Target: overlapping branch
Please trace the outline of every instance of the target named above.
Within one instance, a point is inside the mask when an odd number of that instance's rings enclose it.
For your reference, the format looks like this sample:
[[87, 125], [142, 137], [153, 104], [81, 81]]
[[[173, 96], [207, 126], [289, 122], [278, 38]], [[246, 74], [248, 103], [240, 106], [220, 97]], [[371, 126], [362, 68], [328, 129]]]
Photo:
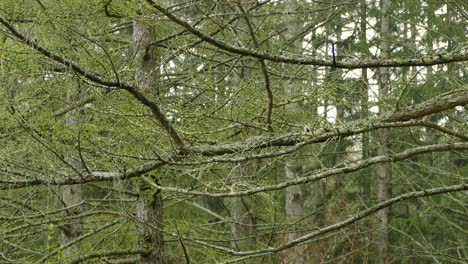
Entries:
[[344, 164], [340, 167], [336, 168], [327, 168], [314, 174], [296, 178], [272, 185], [265, 185], [260, 187], [250, 188], [246, 190], [240, 191], [223, 192], [217, 193], [211, 192], [193, 191], [186, 189], [159, 186], [153, 183], [148, 180], [147, 181], [153, 188], [168, 192], [174, 192], [189, 195], [215, 197], [232, 197], [247, 196], [262, 192], [280, 190], [292, 186], [316, 181], [338, 175], [342, 175], [357, 171], [379, 163], [392, 162], [400, 161], [418, 155], [425, 153], [460, 150], [468, 150], [468, 143], [455, 143], [451, 144], [441, 144], [419, 147], [407, 150], [396, 154], [371, 157], [371, 158], [359, 161], [354, 164]]
[[[127, 90], [140, 102], [151, 109], [157, 119], [180, 149], [178, 153], [172, 156], [169, 161], [159, 160], [140, 165], [126, 172], [90, 172], [82, 178], [72, 177], [64, 177], [60, 179], [42, 179], [34, 176], [32, 180], [4, 180], [0, 182], [18, 187], [43, 184], [54, 184], [58, 185], [83, 183], [94, 181], [106, 181], [136, 177], [167, 164], [194, 165], [212, 162], [238, 162], [243, 160], [269, 158], [288, 154], [305, 145], [327, 141], [350, 136], [382, 128], [417, 126], [428, 126], [466, 140], [466, 135], [455, 132], [451, 133], [446, 129], [431, 123], [423, 123], [416, 121], [407, 121], [444, 111], [459, 106], [468, 104], [468, 93], [466, 89], [450, 94], [438, 97], [374, 120], [362, 120], [358, 122], [343, 125], [328, 129], [326, 128], [310, 133], [294, 133], [253, 137], [243, 141], [228, 143], [220, 143], [212, 145], [194, 146], [186, 146], [157, 104], [146, 97], [130, 84], [121, 81], [117, 82], [105, 80], [97, 74], [89, 72], [65, 58], [59, 56], [29, 40], [15, 29], [7, 20], [0, 16], [0, 22], [18, 39], [47, 57], [69, 68], [76, 73], [91, 81], [107, 87]], [[239, 155], [232, 157], [224, 156], [228, 154], [245, 153], [252, 150], [265, 149], [272, 147], [291, 147], [283, 149], [277, 149], [267, 153]], [[194, 156], [213, 157], [213, 158], [198, 162], [186, 161]]]
[[262, 60], [266, 60], [279, 63], [283, 63], [305, 65], [325, 66], [332, 67], [350, 69], [366, 68], [387, 67], [418, 66], [429, 66], [457, 62], [468, 61], [468, 53], [459, 54], [441, 55], [432, 57], [405, 59], [368, 60], [360, 61], [337, 61], [312, 58], [304, 56], [290, 57], [270, 54], [270, 53], [254, 51], [249, 49], [232, 46], [225, 42], [206, 34], [190, 25], [188, 22], [178, 17], [160, 5], [151, 0], [146, 0], [152, 7], [180, 26], [184, 28], [189, 32], [202, 40], [218, 48], [232, 53], [255, 58]]
[[[246, 256], [225, 263], [234, 263], [242, 260], [279, 252], [284, 250], [306, 242], [319, 236], [344, 228], [377, 212], [383, 209], [391, 206], [397, 203], [411, 199], [421, 197], [425, 197], [468, 190], [468, 184], [460, 184], [458, 185], [454, 185], [441, 187], [406, 193], [395, 197], [377, 204], [345, 220], [314, 231], [290, 242], [277, 247], [272, 247], [265, 249], [246, 251], [235, 251], [227, 248], [217, 247], [215, 249], [221, 250], [235, 256]], [[207, 246], [207, 243], [195, 241], [194, 242]]]
[[107, 80], [95, 73], [88, 71], [69, 60], [58, 55], [40, 46], [34, 41], [27, 38], [13, 27], [6, 19], [0, 16], [0, 23], [4, 25], [14, 37], [40, 53], [46, 57], [65, 66], [81, 76], [91, 81], [109, 88], [123, 89], [130, 93], [137, 100], [150, 109], [155, 117], [180, 149], [184, 147], [184, 143], [165, 115], [157, 104], [149, 99], [129, 83], [121, 81], [111, 81]]
[[[270, 83], [270, 79], [265, 61], [263, 59], [259, 59], [262, 74], [264, 78], [265, 85], [265, 89], [267, 93], [268, 102], [267, 104], [266, 119], [267, 127], [269, 132], [273, 132], [272, 124], [272, 120], [273, 100], [273, 94]], [[259, 44], [256, 36], [254, 30], [252, 23], [249, 18], [247, 13], [239, 1], [238, 6], [242, 13], [247, 25], [249, 33], [256, 49], [259, 49]]]
[[[378, 163], [399, 161], [415, 155], [432, 152], [459, 150], [468, 150], [468, 143], [441, 144], [425, 146], [412, 149], [396, 154], [385, 156], [377, 156], [356, 163], [352, 165], [346, 165], [343, 167], [330, 169], [312, 176], [302, 177], [276, 185], [258, 187], [244, 191], [225, 193], [211, 193], [191, 191], [182, 189], [154, 185], [155, 188], [168, 191], [194, 195], [201, 195], [219, 197], [243, 196], [261, 192], [270, 191], [285, 188], [289, 186], [300, 184], [317, 180], [340, 174], [353, 172]], [[258, 154], [236, 158], [228, 158], [223, 160], [222, 158], [212, 159], [204, 162], [190, 163], [177, 163], [176, 161], [184, 158], [188, 158], [191, 156], [174, 156], [168, 161], [154, 161], [140, 165], [133, 169], [126, 172], [93, 172], [84, 178], [72, 177], [63, 177], [59, 179], [41, 179], [37, 178], [32, 180], [0, 180], [0, 183], [11, 185], [10, 187], [14, 187], [19, 188], [29, 186], [46, 184], [51, 185], [63, 185], [84, 183], [98, 181], [110, 181], [137, 177], [168, 164], [181, 165], [197, 165], [206, 163], [223, 162], [238, 162], [246, 160], [276, 157], [281, 155], [285, 155], [297, 150], [297, 146], [286, 150], [276, 150], [266, 154]], [[309, 143], [309, 141], [303, 141], [302, 144]], [[267, 148], [267, 145], [262, 146]]]
[[[294, 133], [271, 136], [265, 136], [253, 137], [246, 141], [230, 143], [223, 143], [214, 145], [202, 146], [195, 146], [186, 150], [191, 152], [189, 153], [206, 156], [216, 156], [240, 152], [244, 152], [250, 150], [278, 146], [293, 146], [299, 144], [308, 144], [328, 141], [334, 138], [342, 138], [381, 128], [401, 127], [421, 125], [436, 128], [441, 127], [427, 122], [414, 121], [412, 122], [404, 122], [406, 121], [423, 117], [429, 115], [442, 112], [457, 106], [463, 106], [468, 104], [468, 90], [462, 90], [457, 93], [434, 98], [416, 105], [412, 106], [373, 120], [361, 120], [357, 122], [341, 125], [334, 128], [324, 128], [308, 133]], [[459, 136], [463, 138], [467, 138], [464, 134]], [[446, 130], [441, 128], [441, 131]]]
[[[18, 188], [34, 185], [48, 184], [57, 185], [76, 184], [97, 181], [107, 181], [131, 178], [139, 176], [168, 164], [187, 165], [196, 165], [219, 162], [239, 162], [249, 160], [270, 158], [277, 157], [291, 153], [303, 146], [342, 138], [382, 128], [401, 127], [424, 126], [433, 128], [466, 141], [467, 135], [452, 131], [429, 122], [416, 120], [400, 122], [401, 121], [392, 122], [388, 120], [398, 120], [397, 117], [406, 120], [436, 113], [452, 108], [459, 105], [464, 105], [468, 103], [468, 94], [463, 90], [459, 93], [438, 97], [414, 106], [409, 109], [405, 109], [374, 120], [365, 120], [336, 127], [332, 129], [321, 129], [312, 133], [291, 133], [279, 135], [253, 137], [247, 140], [231, 143], [220, 143], [215, 145], [197, 146], [191, 146], [165, 160], [158, 160], [145, 163], [125, 172], [93, 172], [82, 178], [78, 177], [62, 177], [58, 179], [45, 179], [33, 176], [33, 180], [1, 180], [0, 182]], [[253, 153], [238, 155], [234, 157], [225, 154], [245, 153], [254, 150], [265, 149], [273, 147], [290, 147], [282, 149], [274, 149], [270, 152], [257, 154]], [[212, 157], [206, 160], [193, 162], [184, 160], [195, 156]], [[450, 151], [450, 146], [457, 148], [467, 149], [464, 142], [446, 146]], [[8, 170], [3, 172], [8, 174]], [[289, 183], [284, 183], [287, 187]]]

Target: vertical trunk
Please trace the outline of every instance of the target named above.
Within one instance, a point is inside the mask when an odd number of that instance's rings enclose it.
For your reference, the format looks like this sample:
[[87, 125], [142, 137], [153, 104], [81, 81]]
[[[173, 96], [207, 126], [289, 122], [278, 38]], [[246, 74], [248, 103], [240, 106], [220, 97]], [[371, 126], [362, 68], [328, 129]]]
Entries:
[[[83, 184], [77, 184], [75, 185], [66, 185], [62, 187], [62, 203], [64, 207], [70, 207], [79, 204], [83, 201]], [[83, 228], [82, 221], [79, 217], [69, 222], [61, 228], [60, 244], [64, 245], [76, 239], [82, 235]], [[65, 120], [66, 126], [70, 128], [75, 127], [79, 125], [79, 112], [74, 111], [67, 113]], [[80, 250], [80, 243], [75, 243], [69, 247], [65, 248], [63, 252], [65, 256], [70, 255]], [[82, 99], [83, 95], [79, 88], [75, 95], [70, 92], [67, 99], [69, 102], [80, 100]], [[83, 165], [73, 160], [72, 153], [68, 153], [66, 154], [68, 162], [77, 169], [81, 169]], [[66, 216], [72, 216], [80, 213], [79, 207], [75, 207], [66, 211]]]
[[[452, 9], [454, 5], [449, 3], [446, 4], [446, 14], [444, 18], [446, 24], [450, 27], [454, 26], [454, 17], [452, 17], [455, 13]], [[448, 38], [447, 41], [447, 52], [452, 52], [454, 48], [454, 43], [455, 43], [452, 38]], [[451, 63], [447, 63], [449, 64], [446, 64], [447, 69], [446, 72], [448, 73], [452, 73], [455, 66]]]
[[140, 22], [134, 21], [133, 26], [132, 44], [133, 48], [136, 66], [135, 73], [135, 78], [139, 88], [143, 92], [148, 96], [152, 96], [152, 100], [157, 97], [153, 95], [158, 95], [157, 82], [158, 72], [159, 70], [157, 48], [150, 44], [155, 40], [155, 36], [151, 29], [145, 24]]
[[137, 217], [141, 225], [140, 229], [142, 237], [140, 239], [140, 246], [144, 249], [148, 251], [148, 254], [140, 256], [139, 263], [150, 264], [148, 263], [157, 264], [163, 263], [163, 224], [162, 226], [163, 215], [162, 198], [159, 192], [150, 193], [152, 189], [139, 188], [140, 196], [137, 205]]
[[[347, 100], [343, 87], [340, 83], [342, 79], [342, 69], [336, 68], [331, 68], [328, 75], [331, 76], [328, 79], [331, 83], [335, 85], [335, 100], [334, 104], [336, 108], [336, 123], [345, 123], [345, 106], [344, 102]], [[336, 60], [339, 60], [339, 56], [338, 52], [346, 49], [342, 40], [341, 41], [342, 31], [342, 22], [339, 14], [337, 17], [336, 26], [334, 30], [336, 35], [336, 40], [332, 52], [335, 53], [331, 55], [336, 57]], [[343, 139], [339, 139], [337, 143], [337, 149], [336, 147], [337, 154], [334, 155], [334, 160], [336, 164], [342, 162], [346, 157], [346, 146]], [[338, 191], [344, 186], [344, 182], [345, 178], [344, 175], [338, 175], [334, 178], [335, 182], [335, 190]]]
[[[426, 10], [425, 11], [427, 18], [427, 28], [430, 29], [434, 28], [435, 19], [434, 8], [433, 10], [433, 5], [428, 5]], [[426, 44], [428, 51], [433, 51], [433, 32], [429, 30], [427, 30], [426, 35]], [[430, 66], [428, 67], [427, 68], [427, 79], [428, 81], [432, 79], [433, 73], [433, 67], [436, 67], [434, 66]]]
[[[368, 75], [367, 68], [363, 68], [361, 71], [362, 84], [361, 101], [361, 116], [362, 120], [366, 120], [369, 115], [369, 109], [368, 82]], [[367, 45], [367, 7], [366, 0], [361, 0], [360, 5], [360, 34], [359, 36], [360, 42]], [[368, 155], [369, 147], [369, 133], [362, 133], [362, 159], [367, 159]], [[371, 178], [362, 181], [363, 187], [362, 185], [363, 194], [369, 198], [371, 191]]]
[[[231, 227], [232, 234], [233, 238], [233, 246], [239, 250], [245, 250], [254, 249], [256, 241], [255, 238], [255, 217], [253, 209], [254, 206], [251, 197], [235, 197], [231, 199], [231, 215], [234, 222]], [[238, 180], [243, 181], [247, 175], [248, 171], [253, 171], [248, 164], [238, 164], [233, 170], [234, 176]], [[244, 166], [246, 167], [244, 170]]]
[[[378, 239], [379, 263], [383, 264], [389, 262], [389, 248], [388, 233], [389, 213], [389, 209], [386, 208], [379, 211], [378, 216], [380, 221], [380, 225]], [[390, 0], [381, 0], [381, 28], [380, 33], [381, 37], [380, 44], [380, 58], [384, 59], [388, 58], [389, 48], [388, 40], [389, 28], [389, 12]], [[390, 199], [389, 187], [390, 177], [390, 163], [382, 163], [377, 166], [376, 172], [377, 176], [377, 199], [380, 202]], [[380, 99], [379, 110], [379, 115], [383, 115], [387, 112], [386, 99], [388, 95], [389, 69], [387, 68], [379, 68], [379, 95]], [[388, 138], [388, 131], [384, 129], [378, 131], [378, 138], [380, 142], [380, 147], [378, 151], [378, 155], [385, 155], [387, 152]]]
[[[411, 43], [417, 43], [416, 38], [418, 34], [418, 31], [416, 27], [417, 23], [420, 18], [416, 17], [413, 20], [412, 18], [412, 22], [410, 26], [410, 35]], [[411, 69], [411, 76], [413, 76], [418, 73], [418, 67], [414, 66], [412, 66]], [[417, 86], [417, 80], [418, 80], [417, 76], [410, 81], [416, 86]], [[405, 81], [407, 80], [402, 79]]]
[[[145, 187], [145, 183], [141, 183], [139, 187], [139, 200], [137, 206], [137, 217], [139, 221], [141, 234], [140, 245], [143, 249], [148, 250], [148, 254], [140, 256], [139, 263], [163, 263], [163, 211], [162, 198], [160, 192]], [[155, 38], [153, 31], [146, 25], [140, 22], [133, 22], [133, 31], [132, 42], [136, 64], [135, 78], [139, 88], [145, 95], [153, 99], [157, 99], [158, 92], [157, 88], [157, 78], [159, 69], [157, 52], [156, 47], [151, 45]]]
[[[285, 193], [285, 205], [286, 223], [294, 229], [289, 231], [287, 237], [287, 241], [289, 242], [296, 239], [302, 235], [299, 231], [295, 230], [298, 222], [304, 215], [304, 197], [303, 185], [295, 185], [286, 188]], [[285, 176], [286, 180], [291, 180], [302, 175], [303, 173], [303, 167], [297, 156], [291, 156], [289, 161], [286, 162], [285, 167]], [[298, 245], [289, 249], [285, 253], [284, 263], [293, 263], [300, 264], [305, 263], [305, 249], [304, 245]], [[289, 15], [287, 23], [289, 26], [285, 34], [286, 41], [293, 40], [301, 31], [301, 24], [294, 15]], [[299, 7], [297, 0], [289, 0], [285, 2], [287, 13], [293, 14]], [[302, 49], [302, 44], [300, 40], [295, 40], [289, 50], [294, 53], [300, 53]], [[287, 114], [298, 112], [299, 106], [296, 102], [287, 106], [286, 110]], [[285, 89], [285, 96], [290, 97], [294, 92], [294, 83], [290, 82]]]
[[[304, 215], [303, 196], [303, 185], [294, 185], [286, 188], [286, 202], [285, 206], [286, 220], [287, 224], [290, 225], [295, 226], [297, 221], [301, 219]], [[298, 245], [287, 250], [285, 254], [285, 259], [284, 263], [293, 263], [300, 264], [305, 263], [304, 249], [304, 245]], [[302, 166], [293, 162], [288, 162], [285, 167], [285, 174], [286, 180], [290, 180], [295, 178], [301, 176], [302, 172]], [[287, 238], [288, 242], [296, 239], [301, 236], [301, 232], [294, 230], [288, 231]]]
[[[69, 222], [62, 227], [60, 241], [61, 245], [64, 245], [68, 243], [81, 236], [83, 228], [82, 224], [82, 220], [79, 218]], [[75, 185], [67, 185], [62, 187], [62, 201], [64, 207], [69, 207], [80, 203], [83, 201], [82, 194], [82, 184], [77, 184]], [[64, 249], [63, 253], [67, 256], [79, 251], [80, 247], [80, 243], [76, 243], [71, 246]], [[67, 210], [66, 215], [71, 216], [80, 213], [74, 209], [76, 208], [70, 209], [72, 210]]]

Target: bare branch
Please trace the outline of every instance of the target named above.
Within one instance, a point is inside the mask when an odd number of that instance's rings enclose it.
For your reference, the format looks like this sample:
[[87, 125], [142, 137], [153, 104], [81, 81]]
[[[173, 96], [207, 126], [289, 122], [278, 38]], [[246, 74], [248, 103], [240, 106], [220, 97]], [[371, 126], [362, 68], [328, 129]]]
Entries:
[[202, 241], [191, 239], [185, 239], [187, 240], [204, 246], [210, 248], [236, 256], [244, 256], [239, 258], [237, 258], [223, 263], [234, 263], [248, 259], [273, 254], [282, 251], [300, 244], [306, 243], [316, 237], [342, 229], [379, 211], [400, 202], [419, 197], [425, 197], [453, 192], [456, 192], [468, 190], [468, 184], [461, 184], [459, 185], [455, 185], [443, 187], [428, 189], [421, 191], [406, 193], [377, 204], [345, 220], [335, 224], [322, 228], [300, 237], [297, 239], [277, 247], [269, 247], [265, 249], [246, 251], [236, 251], [225, 247], [213, 245]]
[[316, 59], [304, 56], [296, 57], [289, 57], [257, 52], [246, 48], [241, 48], [232, 46], [220, 40], [210, 36], [193, 27], [186, 21], [178, 17], [160, 5], [156, 4], [153, 0], [146, 0], [151, 6], [160, 12], [171, 20], [202, 40], [225, 51], [241, 55], [253, 57], [258, 59], [281, 63], [306, 65], [325, 66], [350, 69], [366, 68], [387, 67], [418, 66], [429, 66], [457, 62], [468, 61], [468, 53], [461, 54], [441, 55], [434, 57], [429, 57], [417, 59], [411, 59], [397, 60], [393, 59], [381, 60], [351, 61], [339, 61], [334, 64], [333, 60]]
[[[258, 59], [261, 67], [261, 71], [264, 78], [265, 85], [265, 89], [267, 93], [268, 100], [267, 107], [266, 119], [267, 127], [269, 132], [273, 132], [271, 116], [272, 116], [273, 104], [273, 94], [272, 90], [270, 86], [270, 80], [266, 65], [264, 59]], [[252, 22], [250, 20], [247, 13], [239, 1], [237, 4], [242, 13], [248, 27], [248, 30], [253, 42], [256, 49], [259, 50], [259, 44], [253, 28]]]
[[47, 259], [53, 256], [62, 250], [71, 246], [97, 233], [114, 225], [118, 223], [121, 220], [115, 220], [111, 222], [92, 230], [85, 234], [73, 240], [68, 243], [61, 246], [55, 249], [47, 255], [42, 258], [38, 262], [45, 263]]
[[127, 91], [136, 99], [144, 105], [150, 108], [155, 117], [164, 128], [168, 134], [174, 141], [178, 147], [183, 148], [185, 144], [174, 129], [165, 115], [156, 103], [150, 100], [142, 93], [130, 84], [122, 81], [110, 81], [106, 80], [98, 74], [90, 72], [86, 70], [69, 60], [57, 55], [50, 51], [40, 46], [34, 41], [27, 38], [19, 32], [4, 18], [0, 15], [0, 23], [4, 25], [16, 38], [30, 47], [36, 50], [45, 56], [69, 68], [78, 74], [93, 82], [110, 88], [123, 89]]
[[[292, 133], [274, 137], [256, 137], [249, 140], [234, 143], [218, 144], [213, 146], [195, 147], [190, 147], [185, 154], [171, 157], [169, 161], [165, 160], [153, 161], [142, 164], [124, 173], [118, 172], [102, 172], [96, 171], [89, 174], [83, 178], [69, 177], [64, 177], [60, 179], [41, 179], [33, 176], [34, 180], [0, 180], [0, 183], [12, 185], [10, 188], [19, 188], [36, 185], [44, 184], [59, 185], [84, 183], [98, 181], [107, 181], [132, 178], [139, 176], [168, 164], [194, 166], [208, 163], [223, 162], [231, 162], [235, 163], [243, 161], [276, 157], [281, 156], [295, 152], [299, 148], [310, 144], [332, 140], [362, 133], [382, 128], [420, 126], [422, 125], [431, 127], [426, 122], [412, 121], [405, 122], [386, 122], [374, 123], [353, 127], [337, 128], [332, 131], [319, 131], [317, 135], [307, 135], [303, 133]], [[417, 152], [422, 151], [421, 153], [434, 151], [455, 150], [459, 149], [463, 150], [468, 148], [466, 143], [456, 143], [452, 144], [431, 145], [414, 149]], [[293, 147], [265, 153], [237, 155], [237, 157], [226, 157], [222, 155], [244, 152], [259, 149], [274, 147], [278, 147], [291, 146]], [[207, 160], [195, 162], [177, 162], [194, 155], [198, 155], [207, 157], [216, 156]], [[381, 157], [375, 157], [373, 163], [391, 161], [399, 156], [388, 156], [380, 161]]]
[[148, 253], [147, 251], [140, 249], [136, 249], [132, 250], [111, 251], [110, 251], [98, 253], [94, 253], [83, 255], [78, 258], [77, 258], [70, 262], [71, 264], [75, 264], [79, 263], [84, 262], [91, 259], [107, 257], [121, 256], [134, 255], [143, 255]]
[[405, 121], [437, 113], [453, 108], [457, 106], [462, 106], [468, 104], [468, 90], [464, 90], [459, 94], [451, 94], [444, 96], [434, 98], [427, 101], [414, 106], [411, 108], [407, 108], [399, 111], [383, 119], [383, 121], [389, 121], [387, 122], [398, 121]]
[[83, 99], [68, 106], [58, 110], [53, 113], [54, 118], [55, 117], [58, 117], [67, 113], [75, 109], [92, 102], [96, 100], [96, 98], [91, 96]]
[[[343, 221], [320, 229], [305, 235], [297, 239], [276, 248], [271, 247], [266, 249], [247, 251], [234, 251], [227, 248], [217, 247], [216, 249], [224, 251], [236, 256], [246, 256], [244, 257], [232, 260], [224, 263], [234, 263], [239, 261], [264, 255], [276, 253], [300, 244], [306, 243], [314, 238], [334, 231], [342, 229], [379, 211], [400, 202], [419, 197], [426, 197], [453, 192], [468, 191], [468, 184], [461, 184], [459, 185], [454, 185], [429, 189], [406, 193], [395, 197], [377, 204]], [[198, 241], [190, 240], [196, 243], [201, 243]], [[207, 243], [201, 242], [205, 245]]]
[[262, 192], [280, 190], [292, 186], [316, 181], [336, 175], [342, 175], [357, 171], [368, 167], [372, 165], [388, 162], [394, 162], [399, 161], [418, 155], [433, 152], [437, 152], [457, 150], [468, 150], [468, 143], [456, 143], [452, 144], [441, 144], [425, 146], [411, 149], [396, 154], [377, 156], [364, 160], [359, 161], [354, 164], [349, 165], [345, 164], [338, 168], [328, 168], [324, 169], [320, 172], [307, 176], [295, 178], [291, 180], [285, 181], [279, 184], [270, 185], [266, 185], [259, 187], [252, 188], [242, 191], [221, 192], [219, 193], [209, 192], [193, 191], [185, 189], [170, 187], [164, 187], [148, 181], [153, 188], [168, 192], [174, 192], [188, 195], [214, 197], [232, 197], [247, 196]]

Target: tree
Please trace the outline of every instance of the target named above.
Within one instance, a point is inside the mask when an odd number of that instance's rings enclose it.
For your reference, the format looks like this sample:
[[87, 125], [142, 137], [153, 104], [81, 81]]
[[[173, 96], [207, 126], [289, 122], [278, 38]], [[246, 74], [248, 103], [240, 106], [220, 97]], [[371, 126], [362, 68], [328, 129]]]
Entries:
[[[381, 38], [379, 46], [380, 50], [380, 58], [387, 59], [389, 54], [389, 33], [390, 27], [389, 23], [390, 15], [390, 1], [384, 0], [381, 3], [381, 25], [380, 30]], [[389, 262], [388, 250], [389, 246], [388, 238], [389, 212], [389, 208], [385, 208], [379, 211], [380, 224], [379, 233], [379, 263], [383, 264]], [[377, 197], [379, 202], [383, 202], [390, 199], [389, 185], [391, 180], [389, 163], [381, 163], [376, 166], [377, 186]], [[387, 68], [381, 67], [379, 70], [379, 101], [383, 102], [379, 106], [379, 115], [384, 116], [388, 110], [387, 102], [389, 95], [389, 84], [390, 73]], [[386, 155], [388, 152], [389, 137], [385, 129], [379, 130], [378, 138], [380, 145], [378, 153], [380, 155]]]
[[[301, 223], [305, 215], [304, 206], [304, 185], [299, 185], [289, 186], [285, 188], [285, 217], [286, 224], [291, 226], [292, 230], [287, 232], [287, 242], [293, 241], [302, 235], [301, 228]], [[302, 48], [302, 37], [297, 36], [303, 29], [297, 13], [302, 4], [295, 0], [285, 2], [286, 9], [290, 14], [286, 21], [289, 26], [285, 32], [285, 37], [290, 53], [295, 54], [301, 54]], [[285, 180], [293, 180], [304, 175], [304, 168], [306, 165], [303, 153], [297, 152], [290, 157], [285, 163]], [[284, 263], [305, 263], [304, 245], [299, 245], [286, 251], [285, 256]], [[300, 102], [287, 104], [285, 108], [285, 115], [293, 120], [304, 121], [296, 115], [301, 112]], [[286, 98], [292, 98], [295, 94], [294, 90], [300, 89], [300, 85], [292, 78], [285, 86], [284, 93]]]
[[[452, 2], [384, 1], [294, 1], [100, 1], [5, 1], [0, 3], [1, 54], [0, 171], [1, 232], [0, 259], [9, 262], [63, 262], [206, 263], [261, 262], [267, 263], [382, 262], [463, 262], [467, 257], [464, 237], [466, 177], [468, 173], [466, 122], [467, 91], [464, 5]], [[59, 191], [70, 186], [81, 186], [76, 199]], [[59, 235], [72, 225], [81, 229], [60, 242]]]
[[[159, 190], [153, 190], [144, 182], [139, 182], [138, 195], [139, 193], [136, 211], [137, 219], [139, 223], [142, 237], [140, 239], [141, 247], [147, 250], [149, 254], [141, 254], [139, 261], [141, 263], [163, 263], [163, 201]], [[154, 101], [158, 103], [160, 95], [158, 78], [159, 68], [159, 58], [157, 48], [152, 44], [156, 39], [154, 32], [149, 25], [143, 23], [135, 20], [133, 23], [132, 45], [135, 64], [135, 79], [139, 92], [143, 93]]]

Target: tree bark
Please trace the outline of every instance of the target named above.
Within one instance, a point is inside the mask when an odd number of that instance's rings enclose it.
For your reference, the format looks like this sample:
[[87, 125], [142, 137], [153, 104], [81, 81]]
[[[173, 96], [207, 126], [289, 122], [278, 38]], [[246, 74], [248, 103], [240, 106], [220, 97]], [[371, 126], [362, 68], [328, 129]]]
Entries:
[[137, 217], [140, 224], [141, 237], [140, 240], [140, 246], [149, 253], [141, 255], [138, 263], [153, 264], [158, 264], [163, 263], [163, 215], [162, 198], [159, 192], [151, 193], [152, 189], [145, 190], [144, 188], [140, 188], [140, 196], [137, 205]]
[[[140, 242], [142, 249], [147, 250], [149, 254], [144, 254], [140, 256], [139, 263], [150, 264], [158, 264], [163, 263], [163, 202], [160, 192], [147, 187], [145, 182], [140, 182], [138, 187], [139, 189], [139, 198], [137, 206], [137, 216], [140, 226], [141, 235]], [[139, 91], [143, 92], [145, 96], [149, 97], [153, 100], [157, 100], [158, 93], [157, 84], [157, 79], [159, 70], [157, 48], [150, 44], [155, 40], [155, 36], [152, 30], [145, 24], [141, 22], [134, 21], [133, 28], [132, 42], [136, 64], [135, 78]]]
[[[336, 124], [342, 124], [346, 123], [345, 116], [345, 106], [343, 102], [346, 100], [345, 95], [345, 91], [341, 85], [336, 85], [335, 91], [336, 95], [334, 104], [336, 108]], [[334, 60], [339, 60], [339, 56], [338, 52], [340, 52], [345, 49], [343, 41], [341, 40], [342, 34], [342, 22], [340, 16], [338, 15], [337, 21], [334, 29], [336, 37], [333, 46], [332, 50], [333, 54], [331, 55], [336, 59]], [[336, 152], [338, 153], [334, 156], [335, 164], [342, 163], [346, 157], [346, 148], [345, 139], [339, 139], [337, 142]], [[336, 68], [330, 68], [327, 79], [333, 83], [338, 84], [342, 81], [342, 69]], [[335, 184], [334, 188], [338, 193], [344, 185], [345, 179], [344, 175], [337, 175], [334, 180], [335, 180]]]
[[[362, 84], [361, 105], [361, 119], [368, 119], [369, 115], [369, 106], [368, 83], [368, 69], [364, 67], [361, 71]], [[367, 5], [366, 0], [361, 0], [360, 5], [360, 31], [359, 38], [361, 43], [365, 43], [367, 47]], [[367, 159], [369, 155], [369, 145], [370, 139], [369, 134], [370, 133], [366, 132], [362, 134], [361, 148], [362, 150], [362, 159]], [[366, 202], [370, 202], [372, 181], [370, 177], [368, 179], [363, 181], [362, 184], [363, 195], [368, 198]]]
[[[297, 223], [304, 215], [304, 194], [303, 185], [296, 185], [285, 188], [285, 205], [286, 223], [294, 230], [289, 230], [287, 234], [287, 242], [290, 242], [300, 237], [303, 234], [297, 230]], [[291, 15], [286, 19], [289, 26], [285, 34], [286, 41], [293, 41], [289, 50], [294, 53], [300, 54], [302, 47], [301, 40], [293, 40], [301, 31], [302, 26], [295, 15]], [[294, 155], [285, 163], [285, 176], [286, 180], [291, 180], [303, 175], [303, 167], [298, 156]], [[301, 264], [305, 263], [305, 245], [297, 245], [285, 251], [284, 263], [292, 263]], [[289, 0], [285, 2], [287, 12], [291, 12], [291, 14], [298, 10], [299, 4], [297, 0]], [[298, 102], [287, 105], [286, 110], [286, 115], [300, 111]], [[286, 97], [293, 96], [294, 84], [292, 81], [286, 85], [285, 92]]]
[[[60, 245], [65, 245], [72, 241], [81, 236], [83, 231], [83, 227], [81, 217], [76, 219], [68, 222], [61, 229]], [[83, 201], [82, 192], [83, 184], [76, 184], [74, 185], [66, 185], [62, 187], [62, 201], [64, 207], [70, 207], [79, 204]], [[80, 243], [76, 243], [64, 249], [63, 252], [65, 256], [70, 255], [80, 250]], [[66, 215], [71, 216], [79, 212], [75, 208], [67, 210]]]
[[[304, 198], [303, 185], [294, 185], [286, 188], [286, 199], [285, 203], [286, 223], [291, 226], [296, 226], [298, 221], [304, 216]], [[285, 251], [285, 258], [284, 263], [294, 263], [298, 264], [305, 263], [305, 249], [304, 245], [297, 245]], [[290, 180], [298, 177], [302, 175], [302, 166], [301, 166], [292, 162], [288, 162], [285, 167], [285, 174], [286, 180]], [[290, 242], [298, 238], [302, 235], [302, 232], [294, 230], [290, 230], [287, 235], [287, 242]]]
[[[384, 264], [389, 262], [389, 246], [388, 235], [389, 213], [389, 208], [385, 208], [378, 212], [378, 216], [380, 221], [380, 225], [378, 233], [378, 248], [379, 256], [378, 263]], [[388, 59], [389, 49], [388, 37], [389, 33], [389, 14], [390, 0], [381, 0], [381, 21], [380, 38], [380, 59]], [[381, 163], [376, 166], [377, 182], [377, 198], [380, 203], [389, 199], [390, 199], [390, 195], [389, 188], [391, 175], [390, 174], [390, 163]], [[386, 102], [389, 91], [388, 85], [390, 72], [388, 68], [383, 68], [379, 68], [379, 96], [381, 103], [379, 107], [379, 115], [385, 115], [387, 111]], [[388, 138], [388, 132], [386, 129], [378, 130], [378, 139], [380, 142], [380, 146], [378, 150], [378, 155], [386, 155], [389, 141]]]

